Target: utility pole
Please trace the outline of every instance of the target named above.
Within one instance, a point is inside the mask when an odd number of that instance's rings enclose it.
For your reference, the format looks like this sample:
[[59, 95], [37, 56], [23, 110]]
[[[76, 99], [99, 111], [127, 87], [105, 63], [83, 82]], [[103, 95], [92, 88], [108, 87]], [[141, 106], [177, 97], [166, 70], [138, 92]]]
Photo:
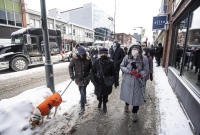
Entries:
[[114, 20], [114, 41], [115, 39], [115, 26], [116, 14], [116, 0], [115, 1], [115, 7]]
[[49, 44], [49, 36], [47, 24], [46, 6], [46, 4], [45, 0], [40, 0], [41, 8], [41, 18], [42, 22], [43, 38], [44, 43], [45, 59], [45, 65], [46, 77], [47, 87], [50, 88], [50, 89], [54, 94], [55, 92], [54, 78], [53, 65], [51, 61], [51, 58]]

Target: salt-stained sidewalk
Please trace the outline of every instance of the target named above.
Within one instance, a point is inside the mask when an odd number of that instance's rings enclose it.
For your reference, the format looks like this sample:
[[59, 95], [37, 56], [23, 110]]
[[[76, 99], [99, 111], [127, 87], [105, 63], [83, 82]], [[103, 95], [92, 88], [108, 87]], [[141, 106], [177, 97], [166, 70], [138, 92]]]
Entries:
[[158, 101], [160, 120], [158, 132], [161, 135], [193, 135], [193, 134], [189, 125], [189, 121], [185, 115], [180, 105], [178, 100], [171, 87], [168, 81], [168, 79], [165, 73], [163, 68], [161, 66], [159, 67], [155, 67], [156, 64], [154, 64], [154, 70], [155, 90], [155, 96], [157, 97]]

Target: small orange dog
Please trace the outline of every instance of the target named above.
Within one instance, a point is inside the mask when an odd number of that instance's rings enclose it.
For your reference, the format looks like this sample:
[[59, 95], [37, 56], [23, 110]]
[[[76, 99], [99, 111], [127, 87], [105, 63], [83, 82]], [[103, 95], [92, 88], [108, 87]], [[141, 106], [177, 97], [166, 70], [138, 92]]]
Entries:
[[60, 110], [62, 108], [58, 105], [60, 105], [62, 101], [62, 98], [61, 98], [59, 93], [55, 92], [57, 93], [55, 93], [49, 97], [38, 106], [33, 113], [32, 118], [31, 117], [29, 122], [31, 122], [32, 128], [32, 129], [36, 127], [35, 126], [40, 124], [40, 120], [42, 120], [42, 121], [41, 125], [43, 122], [44, 115], [45, 117], [47, 114], [47, 119], [51, 119], [51, 117], [49, 117], [50, 112], [53, 107], [55, 106], [55, 109], [54, 118], [57, 112], [57, 110], [58, 106]]

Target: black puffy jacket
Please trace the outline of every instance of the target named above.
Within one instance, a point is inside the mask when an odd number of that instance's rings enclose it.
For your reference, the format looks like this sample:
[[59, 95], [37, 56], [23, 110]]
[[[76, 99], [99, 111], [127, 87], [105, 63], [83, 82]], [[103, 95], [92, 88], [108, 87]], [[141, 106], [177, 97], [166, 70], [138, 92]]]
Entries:
[[117, 69], [118, 68], [119, 68], [122, 61], [125, 55], [124, 51], [120, 46], [119, 44], [114, 52], [113, 47], [111, 47], [109, 51], [110, 57], [114, 62], [114, 63]]

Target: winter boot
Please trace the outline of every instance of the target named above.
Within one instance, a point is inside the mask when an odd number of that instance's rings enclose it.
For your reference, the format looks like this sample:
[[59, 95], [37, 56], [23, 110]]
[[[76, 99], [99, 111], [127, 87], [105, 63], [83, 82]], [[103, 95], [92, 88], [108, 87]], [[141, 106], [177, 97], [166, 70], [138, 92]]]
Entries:
[[102, 102], [103, 101], [99, 101], [98, 106], [99, 110], [101, 108]]
[[133, 122], [137, 122], [138, 118], [137, 120], [137, 113], [133, 113], [133, 117], [132, 120]]
[[81, 111], [85, 111], [85, 104], [81, 104]]
[[107, 111], [107, 109], [106, 102], [103, 102], [103, 110], [105, 114]]
[[129, 105], [125, 105], [124, 111], [127, 112], [128, 112]]

